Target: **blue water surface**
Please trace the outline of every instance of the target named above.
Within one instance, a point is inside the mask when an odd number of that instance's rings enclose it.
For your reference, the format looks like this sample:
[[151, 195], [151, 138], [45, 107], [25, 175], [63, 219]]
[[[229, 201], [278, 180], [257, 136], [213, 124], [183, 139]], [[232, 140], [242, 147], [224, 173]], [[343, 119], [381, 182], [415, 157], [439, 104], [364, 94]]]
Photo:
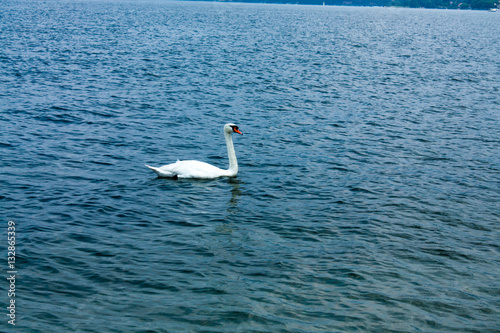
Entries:
[[[500, 332], [500, 278], [500, 64], [500, 15], [491, 12], [194, 2], [144, 1], [5, 1], [0, 6], [0, 215], [5, 225], [3, 247], [6, 253], [7, 221], [16, 222], [16, 328], [33, 332]], [[236, 178], [207, 181], [158, 179], [144, 164], [158, 166], [184, 159], [197, 159], [225, 168], [229, 165], [221, 127], [234, 121], [245, 135], [234, 137], [240, 172]], [[4, 279], [2, 302], [6, 308], [8, 286]], [[3, 310], [2, 328], [10, 328]]]

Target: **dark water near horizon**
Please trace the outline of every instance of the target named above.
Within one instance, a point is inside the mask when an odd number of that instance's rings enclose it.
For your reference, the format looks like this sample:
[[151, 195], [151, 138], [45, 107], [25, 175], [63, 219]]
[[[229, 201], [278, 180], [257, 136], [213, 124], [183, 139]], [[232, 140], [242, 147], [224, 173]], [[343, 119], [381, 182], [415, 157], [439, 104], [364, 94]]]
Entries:
[[[2, 248], [6, 252], [7, 220], [17, 222], [16, 329], [33, 332], [500, 332], [500, 95], [500, 15], [489, 12], [183, 2], [81, 1], [3, 1], [0, 5], [0, 212], [5, 228]], [[159, 166], [180, 159], [197, 159], [227, 168], [227, 154], [221, 130], [225, 122], [236, 122], [245, 135], [234, 138], [240, 171], [236, 178], [207, 181], [158, 179], [143, 164]], [[2, 288], [1, 332], [7, 329], [7, 283]]]

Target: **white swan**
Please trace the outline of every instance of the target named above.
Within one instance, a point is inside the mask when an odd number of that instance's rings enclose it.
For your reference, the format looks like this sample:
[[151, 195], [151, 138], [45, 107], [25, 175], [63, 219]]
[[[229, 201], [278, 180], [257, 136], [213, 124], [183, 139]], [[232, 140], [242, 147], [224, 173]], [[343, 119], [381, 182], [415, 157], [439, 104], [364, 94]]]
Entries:
[[155, 172], [159, 177], [178, 178], [187, 178], [212, 179], [225, 176], [228, 177], [235, 177], [238, 171], [238, 166], [231, 134], [234, 132], [242, 135], [243, 134], [236, 125], [229, 123], [224, 126], [223, 130], [226, 142], [229, 160], [229, 170], [224, 170], [204, 162], [194, 160], [180, 161], [167, 165], [162, 166], [157, 168], [146, 165], [149, 168]]

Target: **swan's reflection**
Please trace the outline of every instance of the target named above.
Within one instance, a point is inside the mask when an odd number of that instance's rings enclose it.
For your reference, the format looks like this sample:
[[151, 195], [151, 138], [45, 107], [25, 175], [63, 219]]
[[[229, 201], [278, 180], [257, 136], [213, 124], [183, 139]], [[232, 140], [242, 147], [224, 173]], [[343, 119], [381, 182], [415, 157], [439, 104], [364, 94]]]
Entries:
[[231, 218], [233, 215], [237, 215], [238, 211], [238, 202], [240, 195], [241, 197], [242, 192], [240, 188], [241, 186], [241, 182], [239, 179], [235, 178], [229, 178], [228, 183], [232, 186], [231, 193], [231, 197], [228, 203], [227, 211], [229, 214], [227, 218]]
[[225, 217], [224, 222], [217, 226], [215, 230], [220, 233], [228, 234], [232, 234], [233, 230], [233, 221], [237, 220], [239, 215], [238, 200], [242, 193], [241, 186], [241, 181], [236, 178], [230, 178], [227, 183], [231, 185], [231, 196], [228, 202], [226, 210], [227, 214]]

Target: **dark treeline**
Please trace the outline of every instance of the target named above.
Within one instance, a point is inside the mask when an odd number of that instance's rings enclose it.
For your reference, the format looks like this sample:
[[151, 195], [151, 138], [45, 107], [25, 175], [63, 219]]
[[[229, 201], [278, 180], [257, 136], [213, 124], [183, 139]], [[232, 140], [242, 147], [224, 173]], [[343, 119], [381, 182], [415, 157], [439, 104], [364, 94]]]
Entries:
[[[323, 3], [326, 5], [349, 6], [391, 6], [417, 8], [431, 8], [454, 9], [485, 9], [496, 8], [499, 1], [497, 0], [233, 0], [239, 2], [268, 3], [299, 4], [322, 5]], [[224, 0], [228, 2], [232, 0]]]
[[436, 8], [459, 9], [485, 9], [496, 8], [498, 1], [492, 0], [392, 0], [391, 5], [395, 6], [399, 6], [415, 8]]

